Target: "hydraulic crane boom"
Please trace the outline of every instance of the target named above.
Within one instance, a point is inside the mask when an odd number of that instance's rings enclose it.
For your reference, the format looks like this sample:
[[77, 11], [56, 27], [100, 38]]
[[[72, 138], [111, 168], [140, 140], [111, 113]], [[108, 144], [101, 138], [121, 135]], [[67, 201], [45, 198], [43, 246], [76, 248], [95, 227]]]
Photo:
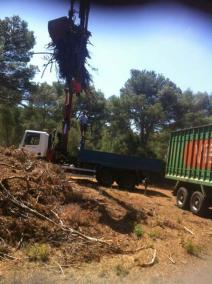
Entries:
[[50, 21], [48, 24], [49, 33], [52, 40], [52, 45], [54, 53], [54, 58], [57, 62], [59, 66], [60, 77], [64, 78], [66, 83], [65, 94], [64, 116], [62, 128], [62, 134], [63, 152], [66, 153], [67, 151], [69, 128], [70, 130], [70, 120], [71, 116], [73, 95], [87, 89], [91, 80], [90, 75], [86, 68], [85, 69], [86, 60], [89, 56], [87, 48], [88, 39], [91, 33], [87, 30], [90, 7], [90, 0], [79, 0], [79, 7], [78, 15], [79, 19], [79, 24], [75, 24], [76, 18], [75, 0], [70, 0], [70, 9], [67, 17], [64, 17]]
[[[78, 93], [81, 92], [82, 84], [81, 79], [80, 81], [82, 64], [84, 64], [82, 56], [78, 56], [78, 66], [76, 66], [78, 75], [77, 78], [71, 78], [67, 77], [66, 79], [66, 83], [68, 87], [68, 88], [65, 89], [65, 97], [66, 95], [65, 102], [64, 114], [63, 129], [63, 135], [64, 151], [67, 152], [68, 138], [69, 131], [70, 127], [70, 123], [73, 97], [74, 93]], [[88, 21], [90, 6], [89, 0], [80, 0], [79, 13], [80, 22], [79, 27], [80, 27], [80, 31], [82, 34], [79, 44], [79, 50], [83, 49], [82, 48], [82, 45], [86, 43], [83, 42], [84, 36], [84, 35], [88, 33], [87, 29], [88, 25]], [[72, 24], [74, 24], [74, 6], [75, 0], [71, 0], [71, 7], [69, 13], [69, 19]], [[86, 45], [83, 46], [86, 47]]]

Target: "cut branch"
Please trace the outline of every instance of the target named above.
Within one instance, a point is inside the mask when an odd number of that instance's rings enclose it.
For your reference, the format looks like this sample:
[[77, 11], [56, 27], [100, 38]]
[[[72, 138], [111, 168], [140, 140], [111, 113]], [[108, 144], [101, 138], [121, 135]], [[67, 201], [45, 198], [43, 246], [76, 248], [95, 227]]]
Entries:
[[31, 54], [36, 55], [40, 54], [49, 55], [53, 55], [53, 53], [49, 52], [34, 52]]
[[59, 268], [63, 276], [65, 276], [64, 272], [61, 265], [57, 262], [55, 260], [55, 262]]
[[15, 169], [17, 167], [4, 163], [0, 162], [0, 166], [4, 166]]
[[157, 251], [155, 248], [153, 252], [152, 258], [149, 262], [145, 263], [139, 263], [136, 265], [143, 267], [149, 267], [155, 264], [157, 257], [156, 259]]
[[194, 235], [193, 231], [192, 231], [186, 227], [184, 225], [184, 230], [193, 235]]
[[169, 253], [168, 259], [174, 264], [176, 264], [176, 262], [172, 257], [171, 253]]

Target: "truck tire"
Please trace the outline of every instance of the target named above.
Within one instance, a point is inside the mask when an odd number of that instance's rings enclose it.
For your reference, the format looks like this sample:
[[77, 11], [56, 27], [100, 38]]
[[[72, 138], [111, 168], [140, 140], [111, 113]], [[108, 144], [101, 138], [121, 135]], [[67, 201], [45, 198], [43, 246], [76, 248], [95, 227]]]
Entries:
[[117, 180], [117, 181], [119, 188], [127, 190], [133, 190], [135, 188], [136, 182], [136, 176], [134, 174], [130, 173], [122, 173], [124, 174], [120, 175], [118, 179]]
[[105, 168], [100, 168], [102, 169], [98, 169], [96, 173], [96, 179], [100, 186], [101, 185], [107, 187], [111, 187], [114, 181], [113, 175], [111, 171], [109, 169]]
[[190, 201], [190, 211], [195, 214], [201, 216], [199, 215], [204, 215], [206, 213], [207, 205], [207, 201], [204, 196], [202, 192], [198, 191], [194, 191], [192, 195]]
[[188, 209], [189, 205], [189, 190], [188, 192], [187, 188], [183, 187], [179, 187], [179, 189], [177, 191], [176, 199], [177, 205], [179, 208], [184, 209]]

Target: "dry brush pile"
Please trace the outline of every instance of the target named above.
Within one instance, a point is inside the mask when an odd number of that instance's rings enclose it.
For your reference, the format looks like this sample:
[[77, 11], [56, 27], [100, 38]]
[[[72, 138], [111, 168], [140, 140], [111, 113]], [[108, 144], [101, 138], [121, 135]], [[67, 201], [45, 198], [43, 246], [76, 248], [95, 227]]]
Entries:
[[[15, 244], [24, 235], [24, 239], [30, 239], [39, 240], [45, 238], [47, 239], [52, 233], [53, 228], [59, 224], [54, 215], [53, 209], [60, 204], [67, 202], [68, 198], [71, 198], [72, 191], [70, 187], [65, 181], [62, 173], [58, 167], [35, 159], [21, 150], [5, 149], [0, 149], [0, 167], [1, 171], [0, 186], [0, 216], [1, 220], [0, 225], [0, 232], [1, 238], [6, 240], [11, 244]], [[60, 228], [58, 225], [58, 231]]]
[[[12, 248], [20, 248], [22, 244], [37, 243], [47, 243], [52, 246], [58, 246], [68, 242], [72, 244], [72, 255], [78, 255], [90, 257], [95, 254], [89, 255], [88, 243], [92, 243], [94, 248], [98, 248], [96, 254], [98, 254], [98, 250], [103, 251], [107, 251], [112, 248], [107, 242], [88, 235], [79, 230], [77, 224], [70, 226], [60, 217], [61, 209], [68, 204], [75, 202], [80, 202], [82, 198], [79, 193], [74, 193], [70, 184], [65, 178], [64, 173], [59, 166], [53, 165], [37, 159], [20, 149], [6, 148], [0, 148], [0, 235], [1, 247], [6, 245]], [[85, 252], [80, 254], [80, 250]]]
[[[109, 226], [119, 229], [125, 229], [126, 224], [137, 220], [146, 217], [143, 212], [139, 212], [130, 207], [126, 209], [121, 205], [113, 201], [112, 208], [106, 204], [108, 197], [103, 197], [98, 200], [93, 196], [86, 196], [82, 191], [72, 188], [77, 185], [71, 184], [67, 179], [61, 167], [37, 159], [22, 149], [6, 148], [0, 148], [0, 253], [0, 257], [5, 257], [8, 247], [10, 252], [21, 248], [25, 248], [29, 245], [38, 244], [47, 244], [64, 263], [64, 258], [67, 262], [90, 261], [94, 259], [99, 260], [102, 255], [110, 253], [121, 253], [122, 249], [113, 241], [114, 231]], [[113, 214], [113, 210], [115, 213], [115, 220]], [[119, 222], [120, 217], [123, 222]]]

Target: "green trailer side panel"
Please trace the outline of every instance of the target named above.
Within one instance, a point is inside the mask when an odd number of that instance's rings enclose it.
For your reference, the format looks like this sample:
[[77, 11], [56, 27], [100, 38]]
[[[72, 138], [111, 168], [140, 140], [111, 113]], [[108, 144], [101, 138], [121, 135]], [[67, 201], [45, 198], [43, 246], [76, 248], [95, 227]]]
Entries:
[[187, 181], [188, 182], [212, 186], [212, 125], [208, 125], [206, 126], [198, 127], [194, 128], [186, 129], [174, 132], [171, 135], [168, 152], [167, 159], [166, 174], [166, 178], [177, 180]]

